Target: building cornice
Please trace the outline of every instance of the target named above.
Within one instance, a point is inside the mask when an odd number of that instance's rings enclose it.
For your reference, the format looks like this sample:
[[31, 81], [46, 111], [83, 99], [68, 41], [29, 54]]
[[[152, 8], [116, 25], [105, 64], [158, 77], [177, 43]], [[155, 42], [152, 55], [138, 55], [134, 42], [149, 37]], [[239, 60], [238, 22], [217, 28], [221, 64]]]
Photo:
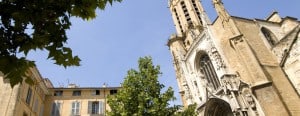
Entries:
[[59, 87], [53, 87], [55, 88], [50, 88], [48, 89], [55, 90], [81, 90], [96, 89], [119, 89], [123, 87], [77, 87], [73, 88]]

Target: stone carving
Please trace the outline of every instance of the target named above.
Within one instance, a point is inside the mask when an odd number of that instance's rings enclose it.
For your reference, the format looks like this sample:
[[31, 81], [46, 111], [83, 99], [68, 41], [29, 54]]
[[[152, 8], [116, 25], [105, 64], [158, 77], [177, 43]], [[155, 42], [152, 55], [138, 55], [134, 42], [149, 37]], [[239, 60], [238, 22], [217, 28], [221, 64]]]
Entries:
[[[192, 96], [189, 88], [187, 84], [186, 84], [183, 85], [184, 89], [185, 93], [184, 91], [185, 94], [184, 95], [186, 100], [191, 99], [192, 99]], [[186, 83], [186, 81], [184, 82]]]
[[[238, 91], [239, 82], [236, 78], [232, 77], [227, 77], [222, 79], [224, 87], [226, 87], [223, 89], [226, 89], [227, 92], [228, 90], [231, 91]], [[235, 75], [230, 75], [233, 76]]]
[[195, 39], [197, 37], [195, 32], [192, 28], [190, 31], [189, 29], [189, 32], [192, 38]]
[[217, 70], [220, 70], [222, 68], [226, 68], [226, 66], [219, 53], [215, 47], [212, 47], [211, 49], [213, 58], [217, 65]]
[[245, 97], [246, 101], [252, 109], [256, 108], [254, 99], [253, 98], [251, 94], [250, 93], [246, 93], [248, 94], [245, 94]]
[[213, 0], [213, 4], [223, 4], [222, 0]]
[[249, 88], [243, 88], [242, 92], [242, 96], [244, 99], [246, 106], [254, 110], [256, 109], [256, 107], [255, 103], [254, 98], [253, 98]]
[[238, 115], [242, 115], [240, 116], [247, 115], [249, 110], [251, 110], [255, 113], [257, 113], [257, 107], [256, 105], [254, 96], [253, 96], [250, 88], [249, 85], [243, 82], [239, 79], [238, 75], [228, 74], [227, 74], [223, 76], [221, 80], [222, 80], [223, 88], [225, 94], [230, 98], [231, 102], [232, 105], [234, 109], [233, 109], [237, 116]]

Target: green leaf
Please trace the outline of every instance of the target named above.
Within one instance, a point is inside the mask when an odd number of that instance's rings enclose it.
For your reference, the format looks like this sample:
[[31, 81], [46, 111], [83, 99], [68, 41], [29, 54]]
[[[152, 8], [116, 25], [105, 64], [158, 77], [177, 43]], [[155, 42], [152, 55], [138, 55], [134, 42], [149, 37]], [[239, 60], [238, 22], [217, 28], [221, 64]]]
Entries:
[[26, 76], [25, 82], [29, 84], [29, 85], [33, 85], [34, 83], [34, 82], [31, 77]]
[[[47, 59], [54, 60], [55, 64], [66, 67], [71, 66], [79, 66], [81, 61], [79, 57], [72, 54], [72, 49], [64, 46], [69, 38], [66, 36], [66, 30], [70, 28], [71, 25], [70, 18], [75, 16], [85, 20], [90, 20], [96, 18], [96, 9], [104, 10], [107, 3], [120, 2], [122, 0], [39, 0], [33, 1], [11, 0], [5, 0], [0, 2], [0, 38], [0, 71], [3, 72], [10, 81], [11, 87], [22, 82], [26, 72], [30, 67], [34, 66], [34, 63], [25, 59], [16, 57], [16, 53], [22, 53], [26, 56], [30, 51], [38, 49], [50, 51]], [[25, 82], [31, 83], [30, 79], [25, 79]]]
[[138, 70], [132, 69], [128, 71], [123, 83], [122, 82], [122, 87], [117, 94], [113, 96], [109, 96], [108, 101], [109, 106], [111, 107], [112, 111], [107, 113], [110, 116], [119, 116], [124, 115], [129, 116], [136, 115], [157, 116], [174, 115], [178, 108], [174, 106], [169, 106], [168, 102], [175, 99], [172, 88], [170, 86], [166, 91], [162, 91], [164, 85], [159, 83], [158, 78], [161, 73], [159, 66], [154, 66], [152, 62], [152, 57], [144, 57], [139, 59], [138, 64], [139, 62]]

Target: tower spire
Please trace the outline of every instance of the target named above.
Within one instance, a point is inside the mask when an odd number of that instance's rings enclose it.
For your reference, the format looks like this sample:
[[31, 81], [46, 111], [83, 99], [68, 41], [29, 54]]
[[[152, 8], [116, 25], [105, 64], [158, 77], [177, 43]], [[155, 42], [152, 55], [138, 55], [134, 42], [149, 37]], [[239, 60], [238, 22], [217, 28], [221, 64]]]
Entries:
[[216, 11], [218, 15], [219, 19], [220, 21], [221, 19], [222, 24], [224, 28], [224, 29], [229, 31], [234, 35], [238, 34], [240, 33], [237, 28], [236, 24], [232, 21], [231, 20], [230, 21], [231, 17], [227, 11], [226, 10], [223, 4], [222, 0], [213, 0], [213, 4]]
[[230, 18], [230, 16], [228, 12], [226, 10], [223, 4], [222, 0], [213, 0], [213, 4], [217, 13], [219, 17], [224, 23], [224, 21], [228, 22]]

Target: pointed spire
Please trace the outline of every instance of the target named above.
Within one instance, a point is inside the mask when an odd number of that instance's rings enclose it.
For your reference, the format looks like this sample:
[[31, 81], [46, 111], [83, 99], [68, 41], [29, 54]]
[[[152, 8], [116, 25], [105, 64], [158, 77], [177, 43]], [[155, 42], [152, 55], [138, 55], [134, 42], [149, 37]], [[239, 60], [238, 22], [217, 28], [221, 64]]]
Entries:
[[220, 19], [221, 18], [222, 21], [224, 21], [228, 22], [230, 18], [230, 16], [228, 12], [226, 10], [223, 4], [222, 0], [213, 0], [213, 4], [218, 15]]

